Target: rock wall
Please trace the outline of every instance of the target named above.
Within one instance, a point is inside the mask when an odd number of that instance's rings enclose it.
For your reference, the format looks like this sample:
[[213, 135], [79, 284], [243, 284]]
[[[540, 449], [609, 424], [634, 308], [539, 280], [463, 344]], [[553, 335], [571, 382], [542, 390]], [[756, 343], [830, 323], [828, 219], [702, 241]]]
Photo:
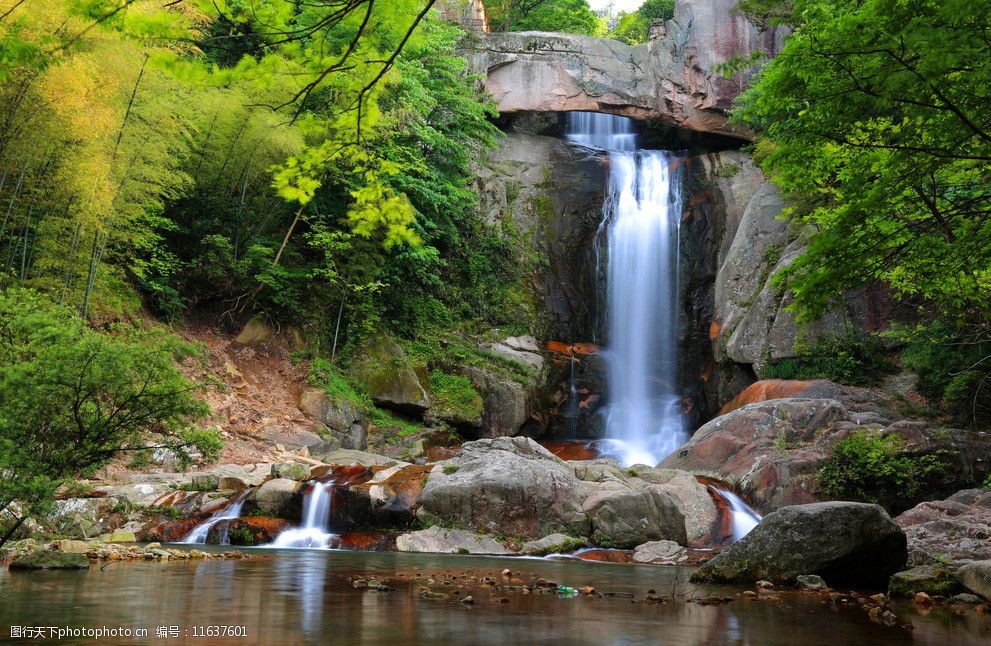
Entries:
[[530, 111], [553, 112], [577, 110], [606, 112], [644, 119], [656, 119], [694, 131], [743, 137], [748, 135], [727, 124], [725, 111], [746, 85], [746, 77], [723, 78], [716, 66], [735, 56], [759, 50], [773, 55], [779, 50], [783, 34], [780, 30], [761, 31], [735, 9], [738, 0], [682, 0], [676, 4], [675, 16], [660, 29], [653, 30], [650, 42], [635, 47], [607, 39], [567, 34], [534, 32], [489, 34], [477, 40], [472, 68], [487, 75], [485, 85], [503, 113]]

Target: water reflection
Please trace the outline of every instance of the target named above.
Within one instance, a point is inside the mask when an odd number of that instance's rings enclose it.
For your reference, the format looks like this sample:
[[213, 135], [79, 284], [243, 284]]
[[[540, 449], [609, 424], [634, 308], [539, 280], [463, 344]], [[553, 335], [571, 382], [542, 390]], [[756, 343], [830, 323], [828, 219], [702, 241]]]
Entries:
[[[986, 644], [991, 637], [990, 621], [973, 613], [963, 618], [939, 609], [925, 617], [913, 615], [914, 632], [872, 624], [861, 610], [833, 610], [819, 604], [819, 597], [785, 593], [783, 603], [744, 600], [735, 589], [699, 589], [687, 583], [688, 569], [574, 562], [391, 553], [358, 553], [296, 550], [289, 552], [267, 551], [257, 560], [159, 563], [122, 563], [81, 573], [0, 573], [0, 642], [9, 636], [9, 625], [119, 626], [148, 627], [150, 639], [99, 643], [162, 644], [154, 638], [156, 626], [245, 625], [250, 637], [237, 644], [389, 643], [394, 644], [546, 644], [554, 643], [637, 644], [909, 644]], [[571, 598], [474, 588], [475, 606], [467, 607], [457, 602], [468, 591], [460, 576], [499, 576], [505, 566], [524, 578], [540, 576], [572, 586], [593, 585], [598, 591], [620, 593], [616, 597]], [[376, 578], [396, 587], [394, 592], [375, 592], [353, 587], [354, 577]], [[415, 591], [431, 575], [438, 578], [428, 587], [450, 593], [447, 600], [421, 599]], [[735, 599], [729, 604], [708, 606], [685, 602], [692, 597], [723, 593]], [[641, 600], [649, 589], [676, 602], [653, 605], [632, 602], [625, 592]], [[233, 644], [232, 639], [188, 639], [195, 644]]]

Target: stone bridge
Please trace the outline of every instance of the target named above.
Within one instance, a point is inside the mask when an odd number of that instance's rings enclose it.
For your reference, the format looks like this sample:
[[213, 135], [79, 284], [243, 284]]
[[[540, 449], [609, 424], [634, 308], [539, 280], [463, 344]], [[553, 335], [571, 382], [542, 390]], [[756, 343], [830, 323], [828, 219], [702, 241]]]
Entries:
[[749, 135], [728, 125], [726, 112], [734, 98], [744, 89], [746, 80], [738, 75], [728, 80], [714, 70], [717, 65], [734, 56], [760, 50], [772, 55], [778, 51], [783, 34], [780, 30], [761, 31], [735, 8], [738, 0], [678, 0], [673, 19], [652, 27], [649, 42], [634, 47], [612, 40], [576, 35], [533, 32], [482, 34], [473, 57], [473, 69], [486, 74], [486, 86], [502, 112], [551, 112], [575, 110], [605, 112], [643, 119], [655, 119], [695, 131], [745, 138]]

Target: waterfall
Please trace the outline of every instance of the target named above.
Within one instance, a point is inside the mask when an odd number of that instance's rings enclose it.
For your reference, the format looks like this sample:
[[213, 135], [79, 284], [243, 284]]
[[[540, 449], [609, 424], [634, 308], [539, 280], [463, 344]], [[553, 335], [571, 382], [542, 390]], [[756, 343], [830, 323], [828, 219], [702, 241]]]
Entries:
[[609, 150], [610, 173], [599, 238], [605, 238], [606, 278], [608, 396], [605, 451], [627, 466], [641, 462], [652, 466], [684, 444], [689, 439], [681, 413], [681, 402], [677, 387], [678, 287], [679, 224], [682, 207], [677, 158], [669, 152], [637, 150], [632, 122], [627, 118], [595, 113], [570, 113], [567, 137], [572, 143]]
[[[242, 508], [250, 490], [245, 490], [238, 495], [231, 503], [210, 517], [209, 519], [197, 526], [180, 542], [184, 544], [205, 544], [210, 530], [216, 523], [226, 520], [233, 520], [239, 518]], [[222, 537], [221, 544], [230, 544], [225, 531], [225, 535]]]
[[725, 500], [730, 510], [732, 526], [732, 541], [735, 542], [741, 539], [755, 527], [760, 521], [762, 517], [737, 495], [727, 490], [721, 489], [713, 486], [712, 488], [719, 496]]
[[326, 548], [336, 535], [330, 532], [328, 526], [331, 503], [331, 490], [334, 482], [324, 482], [314, 481], [310, 490], [305, 496], [303, 506], [303, 526], [282, 531], [269, 546], [279, 548]]

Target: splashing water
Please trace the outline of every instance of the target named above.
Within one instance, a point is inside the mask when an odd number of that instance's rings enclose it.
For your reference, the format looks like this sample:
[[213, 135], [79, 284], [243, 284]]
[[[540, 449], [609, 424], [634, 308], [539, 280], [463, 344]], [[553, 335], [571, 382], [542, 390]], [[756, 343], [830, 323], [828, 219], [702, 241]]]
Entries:
[[606, 241], [608, 405], [605, 413], [607, 442], [602, 443], [608, 454], [628, 466], [639, 463], [654, 465], [686, 442], [689, 437], [681, 414], [681, 401], [676, 390], [677, 368], [679, 230], [681, 207], [680, 180], [676, 171], [677, 159], [668, 152], [636, 150], [636, 139], [630, 119], [597, 113], [570, 113], [567, 138], [574, 143], [609, 150], [610, 162], [609, 183], [600, 234]]
[[[245, 490], [238, 495], [231, 503], [216, 513], [207, 520], [194, 528], [181, 542], [184, 544], [205, 544], [210, 530], [213, 526], [222, 521], [229, 520], [233, 520], [239, 518], [242, 508], [250, 490]], [[224, 534], [221, 539], [221, 544], [230, 544], [225, 530]]]
[[749, 533], [760, 521], [762, 517], [737, 495], [727, 490], [711, 487], [717, 494], [726, 501], [730, 509], [732, 525], [732, 541], [735, 542], [741, 539]]
[[304, 515], [302, 527], [286, 529], [280, 533], [269, 547], [282, 548], [327, 548], [331, 540], [338, 535], [329, 532], [328, 526], [331, 503], [331, 490], [333, 483], [314, 481], [310, 491], [305, 495], [303, 511]]

